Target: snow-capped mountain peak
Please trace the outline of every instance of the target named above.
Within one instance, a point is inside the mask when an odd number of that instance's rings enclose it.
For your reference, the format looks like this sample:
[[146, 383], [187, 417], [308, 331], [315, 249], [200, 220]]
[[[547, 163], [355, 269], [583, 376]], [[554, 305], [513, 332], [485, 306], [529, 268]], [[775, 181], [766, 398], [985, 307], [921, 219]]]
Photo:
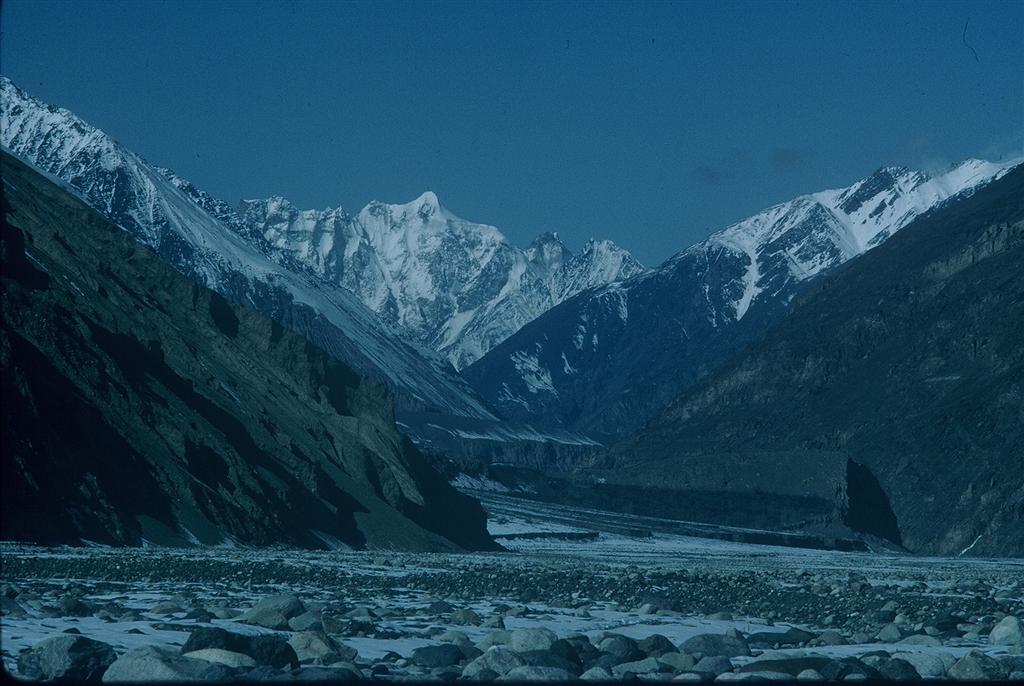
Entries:
[[456, 369], [465, 366], [553, 305], [585, 288], [632, 276], [643, 268], [627, 252], [607, 241], [593, 244], [575, 258], [554, 233], [540, 235], [526, 250], [517, 249], [496, 227], [461, 219], [442, 205], [434, 192], [428, 191], [408, 203], [394, 204], [372, 201], [354, 216], [339, 213], [295, 210], [274, 199], [252, 202], [240, 212], [252, 231], [261, 235], [278, 250], [279, 259], [302, 262], [322, 279], [352, 291], [389, 325], [448, 357]]
[[[598, 435], [611, 433], [613, 439], [639, 428], [666, 401], [718, 365], [782, 316], [804, 282], [877, 246], [926, 211], [966, 195], [1005, 174], [1021, 160], [995, 163], [969, 159], [934, 176], [897, 166], [884, 167], [847, 187], [806, 194], [768, 208], [725, 228], [677, 254], [658, 267], [566, 300], [505, 341], [463, 373], [483, 397], [508, 417], [529, 418]], [[598, 265], [616, 257], [615, 247], [593, 242], [575, 260], [592, 253]]]
[[[149, 247], [178, 270], [235, 301], [246, 304], [275, 318], [363, 373], [385, 381], [411, 406], [432, 408], [455, 415], [493, 418], [448, 364], [420, 345], [400, 340], [348, 290], [325, 282], [313, 272], [331, 265], [311, 265], [288, 255], [282, 260], [282, 245], [293, 251], [298, 243], [310, 257], [329, 253], [337, 231], [347, 226], [344, 212], [302, 213], [281, 198], [243, 203], [243, 211], [260, 216], [265, 221], [258, 233], [234, 210], [165, 168], [156, 168], [68, 110], [46, 105], [3, 78], [0, 82], [0, 142], [8, 150], [71, 187], [77, 195]], [[293, 227], [302, 228], [293, 236], [286, 232]]]

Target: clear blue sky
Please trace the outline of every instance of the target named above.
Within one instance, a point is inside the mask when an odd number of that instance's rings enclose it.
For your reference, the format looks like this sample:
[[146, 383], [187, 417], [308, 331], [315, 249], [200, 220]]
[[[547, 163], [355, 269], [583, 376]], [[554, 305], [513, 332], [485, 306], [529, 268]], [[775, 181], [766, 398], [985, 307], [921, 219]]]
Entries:
[[431, 188], [451, 210], [465, 218], [495, 224], [522, 246], [543, 230], [556, 230], [576, 250], [590, 236], [612, 238], [652, 265], [726, 224], [795, 195], [851, 182], [885, 164], [934, 167], [969, 156], [1020, 155], [1024, 125], [1024, 2], [783, 3], [400, 3], [48, 2], [41, 0], [4, 0], [0, 70], [36, 96], [72, 109], [154, 163], [165, 165], [233, 204], [240, 198], [281, 194], [303, 207], [343, 206], [354, 211], [372, 199], [399, 203]]

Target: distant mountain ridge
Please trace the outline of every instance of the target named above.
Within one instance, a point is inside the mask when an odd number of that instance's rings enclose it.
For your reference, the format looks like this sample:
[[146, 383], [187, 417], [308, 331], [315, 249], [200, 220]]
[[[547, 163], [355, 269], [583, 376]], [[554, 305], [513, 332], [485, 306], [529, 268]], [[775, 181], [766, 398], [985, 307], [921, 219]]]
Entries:
[[589, 241], [578, 255], [571, 253], [554, 232], [541, 235], [524, 251], [512, 245], [496, 227], [463, 220], [442, 206], [434, 192], [427, 192], [405, 205], [372, 202], [354, 216], [339, 208], [320, 211], [300, 210], [281, 197], [242, 201], [239, 212], [248, 230], [270, 245], [278, 258], [301, 262], [326, 281], [352, 291], [387, 323], [425, 346], [445, 355], [457, 369], [465, 367], [544, 311], [580, 291], [641, 273], [645, 269], [627, 252], [609, 241]]
[[385, 381], [395, 391], [400, 407], [485, 419], [495, 418], [445, 360], [415, 343], [404, 342], [348, 291], [325, 282], [300, 262], [283, 259], [260, 236], [251, 234], [234, 209], [164, 168], [154, 167], [69, 111], [34, 99], [3, 76], [0, 81], [0, 142], [5, 148], [70, 186], [76, 194], [157, 253], [175, 268], [236, 302], [246, 304], [280, 322], [366, 375]]
[[801, 285], [882, 243], [919, 215], [946, 202], [967, 196], [1004, 174], [1018, 162], [995, 163], [969, 159], [935, 177], [900, 167], [886, 167], [847, 187], [805, 195], [767, 209], [722, 230], [642, 274], [582, 293], [550, 309], [462, 372], [484, 399], [507, 417], [577, 430], [610, 441], [637, 430], [674, 396], [744, 348], [784, 315]]
[[[892, 539], [921, 554], [1024, 555], [1024, 451], [1024, 345], [1024, 167], [1016, 167], [970, 196], [927, 211], [879, 247], [811, 286], [788, 315], [761, 340], [675, 399], [641, 431], [610, 449], [601, 468], [586, 474], [624, 482], [656, 484], [660, 488], [776, 494], [816, 490], [842, 492], [850, 507], [839, 515], [847, 524]], [[823, 464], [848, 473], [845, 480], [833, 478]]]

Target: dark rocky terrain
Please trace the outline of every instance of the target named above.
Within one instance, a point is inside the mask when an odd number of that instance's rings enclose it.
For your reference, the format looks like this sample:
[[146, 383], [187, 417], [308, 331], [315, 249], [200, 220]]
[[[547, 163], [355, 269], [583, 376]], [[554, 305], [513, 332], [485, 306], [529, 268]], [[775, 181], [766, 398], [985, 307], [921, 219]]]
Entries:
[[1024, 678], [1024, 636], [1019, 619], [1024, 611], [1019, 564], [811, 552], [693, 541], [625, 544], [636, 564], [616, 560], [614, 539], [588, 546], [565, 543], [559, 554], [425, 555], [234, 550], [57, 550], [7, 546], [3, 559], [3, 656], [5, 667], [30, 678], [71, 675], [108, 681], [183, 680], [503, 680], [660, 680], [727, 681], [745, 679], [836, 681], [857, 679], [916, 680], [923, 678], [999, 680]]
[[[610, 450], [597, 474], [618, 483], [657, 483], [669, 489], [721, 489], [739, 493], [811, 493], [835, 489], [841, 496], [836, 518], [853, 528], [881, 535], [923, 554], [1024, 555], [1024, 345], [1024, 170], [1019, 168], [971, 197], [923, 216], [883, 244], [820, 282], [770, 334], [694, 389], [680, 396], [643, 431]], [[846, 465], [845, 479], [821, 473], [821, 464]], [[802, 472], [803, 482], [789, 477]]]
[[3, 371], [3, 539], [48, 543], [166, 544], [217, 543], [281, 544], [314, 548], [374, 545], [426, 550], [493, 547], [479, 503], [453, 490], [395, 428], [391, 395], [381, 383], [368, 380], [271, 320], [238, 306], [171, 269], [157, 255], [54, 183], [4, 152], [2, 160], [4, 207], [0, 359]]

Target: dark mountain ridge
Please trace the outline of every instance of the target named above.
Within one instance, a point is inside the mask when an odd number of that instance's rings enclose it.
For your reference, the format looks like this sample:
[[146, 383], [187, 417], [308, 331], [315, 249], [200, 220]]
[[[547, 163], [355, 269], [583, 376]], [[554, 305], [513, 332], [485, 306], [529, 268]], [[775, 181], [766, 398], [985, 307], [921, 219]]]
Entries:
[[441, 550], [493, 548], [479, 503], [454, 491], [395, 428], [392, 396], [383, 384], [362, 377], [303, 338], [176, 272], [145, 246], [72, 195], [10, 155], [3, 153], [2, 313], [0, 355], [3, 371], [3, 538], [49, 544], [88, 541], [118, 545], [281, 544], [312, 548], [359, 547]]
[[[657, 483], [680, 491], [725, 487], [733, 492], [839, 491], [835, 521], [898, 541], [914, 552], [946, 554], [1024, 555], [1024, 374], [1024, 168], [1018, 168], [969, 197], [926, 213], [879, 247], [820, 280], [798, 300], [793, 312], [744, 352], [690, 390], [678, 396], [647, 428], [609, 450], [594, 474], [619, 483]], [[844, 479], [825, 475], [814, 462], [824, 453], [847, 468]], [[806, 486], [792, 483], [786, 471], [805, 474]]]

